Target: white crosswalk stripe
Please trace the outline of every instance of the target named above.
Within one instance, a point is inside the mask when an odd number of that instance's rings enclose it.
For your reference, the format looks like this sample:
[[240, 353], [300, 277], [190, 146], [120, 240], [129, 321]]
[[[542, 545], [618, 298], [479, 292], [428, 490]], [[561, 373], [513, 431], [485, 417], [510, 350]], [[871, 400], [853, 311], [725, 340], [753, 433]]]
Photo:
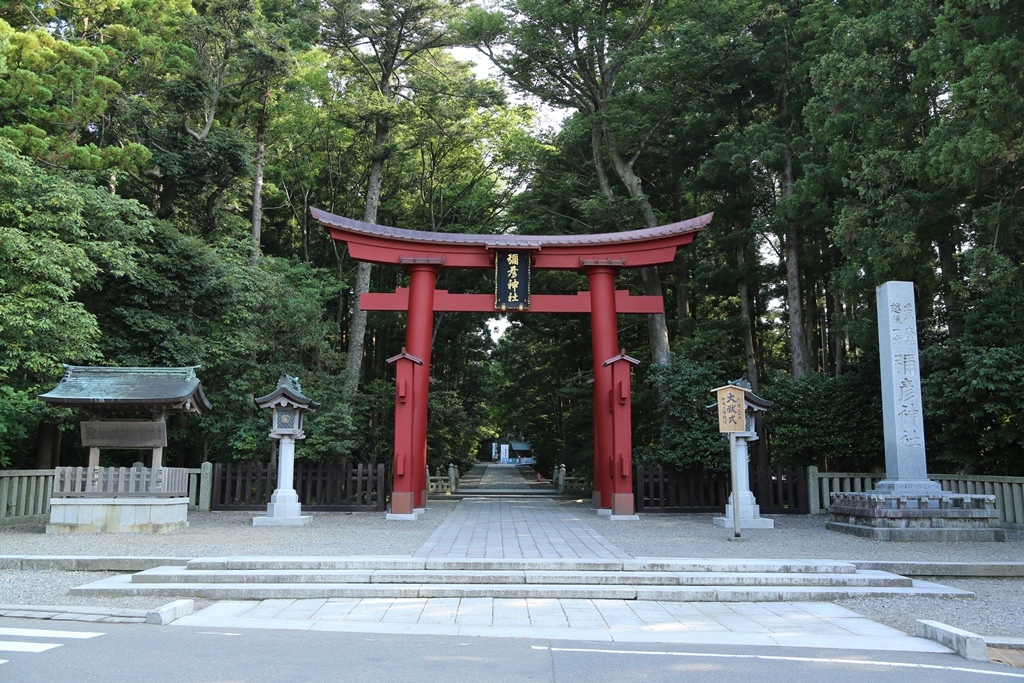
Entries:
[[[47, 629], [32, 629], [0, 627], [0, 637], [13, 637], [30, 639], [65, 640], [75, 640], [88, 639], [103, 635], [103, 632], [75, 631], [66, 631]], [[0, 640], [0, 652], [40, 653], [59, 647], [64, 643], [42, 642], [35, 640]], [[7, 663], [11, 660], [0, 659], [0, 665]]]
[[36, 653], [60, 647], [60, 643], [36, 643], [13, 641], [0, 641], [0, 651], [9, 652], [29, 652]]
[[103, 635], [105, 634], [100, 632], [66, 631], [38, 629], [10, 628], [0, 627], [0, 636], [38, 637], [45, 638], [87, 639]]

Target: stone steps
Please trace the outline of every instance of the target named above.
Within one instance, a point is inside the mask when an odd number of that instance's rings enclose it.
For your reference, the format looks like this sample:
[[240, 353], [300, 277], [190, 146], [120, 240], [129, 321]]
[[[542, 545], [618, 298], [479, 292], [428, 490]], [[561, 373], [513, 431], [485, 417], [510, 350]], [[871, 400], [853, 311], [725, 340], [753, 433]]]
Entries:
[[884, 572], [870, 571], [851, 574], [771, 573], [737, 572], [656, 572], [542, 571], [406, 570], [319, 570], [313, 571], [291, 570], [182, 570], [178, 568], [160, 568], [141, 572], [132, 576], [132, 584], [157, 584], [166, 583], [189, 584], [319, 584], [462, 584], [550, 585], [715, 586], [744, 586], [911, 587], [913, 580]]
[[265, 557], [192, 559], [186, 567], [166, 566], [109, 578], [70, 590], [72, 595], [154, 595], [229, 600], [332, 598], [526, 598], [648, 600], [693, 602], [828, 601], [852, 597], [876, 597], [907, 594], [970, 597], [974, 594], [875, 570], [858, 570], [851, 563], [827, 561], [643, 558], [624, 560], [473, 559], [436, 560], [388, 557], [337, 558], [333, 557], [277, 558]]
[[252, 570], [271, 569], [294, 570], [413, 570], [544, 571], [635, 571], [690, 572], [741, 572], [824, 573], [851, 574], [857, 573], [857, 566], [850, 562], [825, 560], [797, 560], [708, 558], [567, 559], [525, 558], [493, 558], [439, 559], [386, 556], [347, 557], [259, 556], [239, 556], [192, 559], [186, 565], [187, 570]]

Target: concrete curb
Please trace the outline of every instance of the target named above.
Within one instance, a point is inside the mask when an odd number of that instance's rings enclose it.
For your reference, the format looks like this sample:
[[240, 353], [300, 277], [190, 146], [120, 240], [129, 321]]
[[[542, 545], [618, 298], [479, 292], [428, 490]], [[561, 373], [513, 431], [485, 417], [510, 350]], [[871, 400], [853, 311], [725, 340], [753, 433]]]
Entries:
[[181, 599], [169, 603], [155, 610], [148, 611], [146, 615], [146, 624], [167, 625], [182, 617], [191, 615], [194, 611], [194, 601], [189, 599]]
[[965, 659], [973, 661], [989, 661], [987, 644], [984, 637], [977, 634], [934, 621], [926, 620], [916, 620], [915, 625], [915, 632], [918, 637], [929, 639], [949, 648]]
[[91, 556], [0, 556], [0, 569], [17, 570], [52, 570], [75, 571], [141, 571], [162, 566], [186, 566], [191, 558], [171, 557], [133, 557], [127, 556], [113, 557]]
[[884, 571], [904, 576], [926, 576], [950, 578], [960, 577], [981, 578], [1024, 578], [1024, 562], [983, 562], [975, 563], [953, 562], [905, 561], [851, 561], [859, 569], [870, 569]]
[[1024, 638], [994, 636], [988, 637], [988, 635], [985, 639], [988, 646], [991, 647], [1010, 650], [1024, 650]]

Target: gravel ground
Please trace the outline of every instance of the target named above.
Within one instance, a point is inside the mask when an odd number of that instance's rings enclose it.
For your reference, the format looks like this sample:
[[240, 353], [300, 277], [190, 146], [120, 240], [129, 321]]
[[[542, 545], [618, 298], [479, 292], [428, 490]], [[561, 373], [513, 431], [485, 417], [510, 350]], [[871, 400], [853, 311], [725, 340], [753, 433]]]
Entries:
[[1007, 543], [880, 542], [825, 530], [826, 516], [811, 516], [784, 515], [774, 516], [774, 530], [744, 530], [744, 542], [731, 541], [732, 530], [714, 526], [711, 514], [674, 515], [662, 514], [643, 514], [639, 522], [612, 521], [594, 514], [583, 502], [564, 503], [567, 508], [578, 509], [581, 519], [623, 550], [636, 556], [700, 557], [708, 558], [745, 557], [753, 558], [965, 562], [1024, 562], [1024, 531], [1007, 531]]
[[[0, 574], [0, 604], [7, 604], [33, 606], [45, 605], [68, 606], [100, 606], [112, 608], [139, 609], [156, 609], [176, 599], [163, 596], [92, 597], [68, 595], [71, 588], [116, 575], [116, 572], [98, 572], [43, 570], [39, 571], [3, 570]], [[196, 599], [195, 604], [196, 611], [210, 605], [213, 601]]]
[[252, 526], [252, 518], [266, 514], [262, 512], [189, 513], [189, 528], [168, 534], [44, 534], [45, 524], [28, 524], [0, 527], [0, 555], [119, 556], [154, 556], [191, 558], [242, 555], [274, 556], [279, 555], [388, 555], [407, 556], [418, 550], [454, 508], [455, 501], [435, 502], [419, 521], [412, 523], [387, 522], [383, 513], [309, 513], [312, 517], [310, 524], [300, 527]]
[[840, 605], [874, 620], [913, 634], [915, 620], [922, 619], [932, 620], [986, 636], [1024, 637], [1024, 579], [948, 579], [940, 578], [935, 580], [947, 586], [975, 592], [976, 599], [957, 599], [916, 596], [881, 598], [860, 598], [836, 601]]
[[[387, 522], [381, 513], [313, 513], [311, 524], [304, 527], [253, 527], [251, 519], [261, 513], [189, 513], [189, 529], [166, 535], [124, 534], [73, 534], [45, 535], [43, 524], [0, 527], [0, 555], [172, 556], [189, 558], [234, 555], [386, 555], [407, 556], [419, 549], [455, 506], [455, 501], [432, 501], [426, 514], [416, 523]], [[1009, 531], [1007, 543], [895, 543], [877, 542], [824, 530], [825, 517], [775, 516], [776, 529], [744, 531], [744, 542], [730, 542], [731, 531], [712, 525], [712, 515], [642, 515], [639, 522], [615, 522], [595, 514], [585, 501], [559, 501], [561, 506], [633, 556], [720, 557], [859, 560], [973, 562], [1024, 562], [1024, 531]], [[912, 633], [915, 619], [930, 619], [989, 636], [1024, 637], [1024, 579], [940, 579], [943, 584], [976, 592], [977, 599], [908, 597], [842, 600], [839, 604], [878, 621]], [[102, 572], [23, 571], [0, 570], [0, 604], [96, 605], [152, 609], [167, 603], [168, 599], [157, 597], [97, 598], [67, 596], [68, 589], [112, 574]]]

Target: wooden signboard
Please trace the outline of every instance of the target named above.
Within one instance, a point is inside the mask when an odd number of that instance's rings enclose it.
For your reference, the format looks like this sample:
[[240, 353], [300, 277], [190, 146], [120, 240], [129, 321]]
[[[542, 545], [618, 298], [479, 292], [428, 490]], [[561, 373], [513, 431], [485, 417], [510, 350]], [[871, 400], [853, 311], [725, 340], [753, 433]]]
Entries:
[[717, 396], [719, 425], [719, 429], [721, 433], [747, 432], [745, 390], [737, 386], [727, 385], [714, 390]]
[[165, 422], [135, 421], [82, 421], [81, 425], [82, 446], [103, 448], [144, 449], [166, 447], [167, 443]]

